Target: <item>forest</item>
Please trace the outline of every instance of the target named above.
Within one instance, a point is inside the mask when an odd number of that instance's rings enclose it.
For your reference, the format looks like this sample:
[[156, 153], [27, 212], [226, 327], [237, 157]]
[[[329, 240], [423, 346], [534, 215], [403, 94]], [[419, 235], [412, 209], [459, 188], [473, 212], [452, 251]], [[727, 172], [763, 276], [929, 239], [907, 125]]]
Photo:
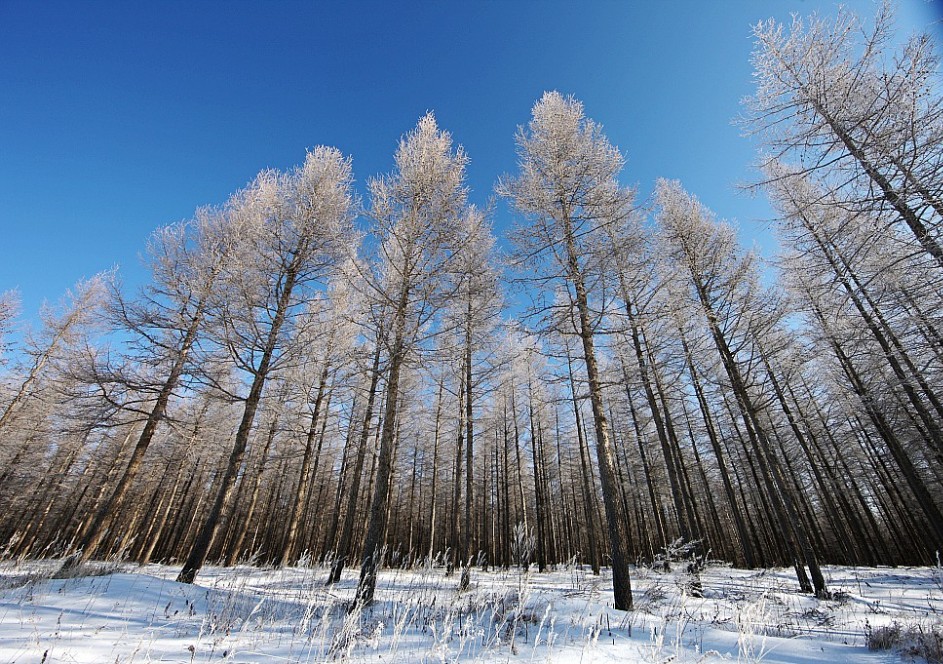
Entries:
[[[623, 184], [625, 158], [574, 97], [547, 91], [513, 137], [519, 161], [494, 186], [501, 203], [471, 205], [464, 175], [470, 159], [430, 112], [400, 138], [392, 170], [355, 189], [352, 158], [331, 147], [316, 147], [293, 170], [265, 170], [224, 204], [197, 209], [191, 219], [157, 229], [146, 241], [149, 282], [129, 290], [113, 270], [81, 281], [57, 304], [42, 309], [40, 326], [23, 334], [16, 292], [0, 296], [0, 559], [63, 559], [63, 570], [105, 559], [182, 564], [177, 580], [192, 584], [205, 565], [326, 563], [331, 584], [349, 567], [361, 569], [356, 599], [371, 603], [379, 569], [440, 565], [465, 589], [474, 570], [534, 565], [541, 572], [569, 562], [611, 569], [614, 608], [633, 609], [632, 569], [683, 554], [694, 572], [709, 559], [743, 568], [792, 567], [803, 593], [830, 596], [821, 565], [933, 565], [943, 544], [943, 115], [933, 38], [923, 33], [898, 45], [888, 4], [865, 22], [849, 12], [754, 27], [755, 93], [744, 102], [741, 128], [762, 143], [753, 192], [774, 202], [781, 253], [770, 262], [739, 242], [736, 230], [677, 181], [660, 180], [649, 199]], [[496, 205], [512, 209], [515, 225], [500, 239], [492, 228]]]

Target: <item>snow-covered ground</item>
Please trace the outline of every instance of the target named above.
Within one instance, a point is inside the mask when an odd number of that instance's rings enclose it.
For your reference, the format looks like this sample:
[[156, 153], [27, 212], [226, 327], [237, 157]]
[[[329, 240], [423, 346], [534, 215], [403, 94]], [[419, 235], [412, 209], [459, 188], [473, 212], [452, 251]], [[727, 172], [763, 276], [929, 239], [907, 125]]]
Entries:
[[895, 662], [901, 659], [900, 651], [868, 650], [868, 635], [923, 634], [943, 639], [943, 575], [938, 568], [826, 568], [832, 600], [822, 601], [798, 593], [793, 570], [747, 571], [712, 565], [701, 574], [704, 598], [689, 595], [690, 578], [680, 569], [666, 574], [639, 568], [633, 576], [636, 611], [626, 613], [612, 609], [610, 576], [595, 577], [578, 566], [547, 573], [473, 570], [471, 590], [457, 593], [457, 576], [447, 577], [441, 568], [382, 572], [375, 605], [358, 614], [346, 611], [356, 585], [356, 570], [347, 570], [341, 584], [325, 588], [326, 568], [301, 567], [276, 570], [248, 567], [204, 569], [193, 587], [173, 582], [179, 567], [122, 565], [107, 575], [49, 580], [58, 563], [0, 563], [0, 662], [33, 663], [86, 662], [94, 664], [140, 662], [574, 662], [589, 663], [757, 661], [791, 663]]

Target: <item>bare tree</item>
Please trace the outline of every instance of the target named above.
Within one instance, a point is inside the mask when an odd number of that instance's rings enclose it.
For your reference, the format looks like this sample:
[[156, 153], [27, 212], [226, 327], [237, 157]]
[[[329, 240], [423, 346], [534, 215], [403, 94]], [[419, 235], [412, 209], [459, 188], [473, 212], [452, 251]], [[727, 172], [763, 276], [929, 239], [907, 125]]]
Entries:
[[243, 193], [239, 212], [254, 222], [253, 232], [247, 235], [241, 259], [232, 262], [213, 315], [234, 363], [251, 378], [248, 393], [243, 398], [244, 410], [223, 477], [209, 513], [178, 577], [181, 582], [191, 583], [206, 559], [224, 513], [230, 510], [237, 476], [242, 465], [255, 418], [268, 378], [288, 356], [286, 336], [305, 296], [305, 290], [322, 279], [350, 238], [350, 214], [352, 205], [350, 161], [334, 148], [319, 147], [308, 154], [304, 165], [284, 174], [265, 172]]
[[308, 303], [307, 321], [301, 325], [301, 333], [296, 341], [306, 350], [293, 377], [308, 416], [304, 433], [304, 449], [300, 471], [286, 528], [287, 534], [279, 565], [285, 565], [301, 553], [296, 551], [303, 508], [311, 503], [311, 490], [318, 472], [324, 440], [322, 419], [326, 424], [331, 387], [331, 377], [339, 370], [342, 363], [350, 363], [350, 351], [356, 332], [351, 317], [359, 308], [356, 302], [357, 293], [350, 284], [352, 268], [346, 268], [331, 280], [327, 298], [317, 298]]
[[626, 514], [620, 499], [615, 453], [605, 406], [596, 352], [596, 328], [599, 320], [591, 307], [594, 286], [605, 272], [599, 265], [607, 259], [604, 253], [594, 250], [606, 233], [607, 225], [618, 223], [630, 214], [633, 194], [620, 186], [616, 178], [623, 165], [622, 155], [603, 135], [599, 126], [584, 116], [582, 103], [549, 91], [535, 105], [528, 129], [520, 129], [517, 138], [520, 172], [518, 177], [501, 180], [498, 191], [510, 199], [530, 224], [519, 229], [517, 255], [523, 267], [535, 270], [537, 283], [546, 289], [554, 280], [572, 289], [572, 301], [576, 304], [582, 348], [596, 433], [596, 446], [612, 554], [615, 605], [618, 610], [632, 609], [631, 583], [629, 574], [630, 548]]
[[[777, 515], [778, 525], [788, 531], [796, 559], [809, 566], [816, 595], [824, 598], [827, 594], [824, 577], [797, 508], [795, 494], [788, 484], [788, 478], [773, 446], [773, 436], [764, 411], [764, 397], [756, 393], [752, 373], [761, 360], [753, 342], [769, 333], [778, 318], [774, 307], [765, 302], [766, 295], [759, 286], [754, 255], [740, 251], [734, 233], [728, 225], [715, 222], [711, 214], [696, 199], [685, 192], [677, 182], [659, 180], [656, 191], [659, 209], [657, 217], [665, 247], [671, 261], [684, 276], [691, 299], [700, 310], [721, 361], [739, 410], [743, 425], [752, 444]], [[801, 565], [796, 564], [800, 583], [805, 584], [804, 572]]]
[[453, 260], [459, 251], [460, 224], [466, 205], [464, 170], [467, 159], [461, 148], [453, 149], [450, 134], [439, 129], [431, 113], [421, 118], [416, 128], [402, 139], [395, 156], [396, 170], [390, 175], [370, 181], [371, 206], [369, 214], [373, 221], [376, 246], [375, 274], [365, 281], [370, 287], [367, 295], [383, 313], [383, 319], [376, 322], [386, 331], [379, 337], [385, 342], [387, 360], [386, 397], [377, 462], [377, 472], [363, 552], [363, 561], [357, 595], [358, 603], [372, 603], [386, 534], [401, 374], [407, 355], [415, 349], [422, 330], [441, 306]]
[[[66, 562], [67, 567], [89, 560], [107, 535], [112, 524], [144, 463], [145, 455], [165, 415], [170, 401], [193, 365], [191, 355], [202, 328], [207, 309], [225, 262], [232, 258], [239, 231], [225, 211], [201, 209], [190, 223], [164, 227], [154, 233], [149, 243], [150, 264], [153, 279], [135, 301], [129, 301], [115, 288], [109, 308], [114, 327], [121, 334], [131, 337], [128, 350], [134, 356], [120, 368], [94, 367], [94, 382], [117, 384], [119, 394], [137, 393], [142, 403], [134, 403], [124, 397], [121, 407], [144, 416], [144, 423], [125, 468], [107, 499], [103, 500], [77, 543], [78, 555]], [[115, 391], [103, 385], [104, 393]], [[127, 367], [132, 367], [133, 375], [128, 375]]]
[[[41, 380], [44, 371], [50, 363], [54, 363], [59, 352], [68, 345], [78, 342], [100, 312], [107, 292], [107, 282], [112, 276], [103, 273], [92, 278], [78, 282], [74, 288], [68, 292], [58, 307], [45, 306], [40, 314], [42, 328], [37, 335], [27, 337], [23, 353], [26, 363], [17, 374], [11, 395], [0, 408], [0, 432], [13, 421], [18, 408], [30, 396], [31, 392]], [[12, 300], [8, 295], [5, 299], [8, 311], [13, 311]]]
[[[484, 213], [472, 206], [463, 217], [460, 230], [462, 251], [452, 269], [453, 291], [454, 295], [447, 307], [443, 322], [445, 327], [455, 332], [455, 337], [459, 338], [461, 386], [459, 404], [463, 411], [459, 419], [464, 426], [464, 443], [465, 463], [464, 520], [461, 545], [453, 541], [453, 547], [462, 567], [462, 573], [459, 587], [462, 591], [469, 586], [472, 551], [474, 512], [476, 508], [474, 494], [475, 439], [476, 401], [482, 396], [483, 374], [488, 368], [482, 361], [492, 345], [488, 342], [497, 326], [501, 303], [498, 287], [498, 273], [496, 268], [495, 241]], [[456, 476], [455, 495], [458, 496], [458, 476]], [[452, 511], [458, 512], [457, 500]], [[458, 455], [462, 451], [459, 444]]]
[[[929, 34], [915, 35], [899, 53], [890, 53], [892, 14], [890, 2], [883, 2], [871, 29], [866, 29], [855, 15], [842, 8], [835, 19], [795, 17], [789, 29], [771, 19], [754, 27], [756, 43], [753, 59], [758, 91], [746, 101], [750, 114], [744, 123], [764, 139], [771, 152], [765, 159], [795, 158], [805, 173], [816, 176], [830, 195], [840, 198], [847, 207], [871, 213], [866, 217], [893, 226], [904, 225], [917, 245], [943, 270], [943, 165], [943, 100], [937, 92], [934, 76], [938, 66]], [[895, 234], [881, 232], [884, 239], [895, 240]]]

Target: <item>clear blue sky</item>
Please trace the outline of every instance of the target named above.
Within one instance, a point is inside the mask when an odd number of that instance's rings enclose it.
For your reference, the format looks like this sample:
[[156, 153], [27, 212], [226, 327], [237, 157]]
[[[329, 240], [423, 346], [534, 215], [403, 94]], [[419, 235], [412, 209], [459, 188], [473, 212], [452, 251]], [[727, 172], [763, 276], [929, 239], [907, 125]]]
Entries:
[[[754, 147], [730, 122], [740, 111], [739, 100], [751, 91], [750, 26], [768, 15], [788, 20], [790, 12], [835, 11], [831, 0], [741, 0], [530, 2], [503, 1], [423, 2], [51, 2], [0, 0], [0, 291], [18, 287], [27, 320], [34, 317], [42, 300], [54, 301], [78, 279], [118, 264], [128, 284], [142, 280], [139, 257], [148, 234], [159, 225], [187, 218], [198, 205], [220, 203], [265, 167], [286, 168], [303, 161], [306, 148], [325, 143], [352, 155], [359, 187], [372, 175], [390, 170], [397, 140], [429, 109], [472, 158], [468, 171], [472, 201], [486, 203], [498, 174], [515, 171], [514, 133], [543, 91], [553, 89], [576, 96], [628, 158], [623, 180], [648, 195], [657, 176], [678, 178], [721, 216], [738, 220], [744, 236], [769, 250], [772, 244], [762, 222], [772, 214], [765, 202], [737, 193], [736, 183], [750, 179]], [[938, 7], [923, 0], [899, 0], [898, 26], [905, 33], [935, 22]], [[845, 2], [861, 14], [873, 15], [873, 2]], [[508, 212], [502, 207], [495, 222], [498, 232], [507, 226]]]

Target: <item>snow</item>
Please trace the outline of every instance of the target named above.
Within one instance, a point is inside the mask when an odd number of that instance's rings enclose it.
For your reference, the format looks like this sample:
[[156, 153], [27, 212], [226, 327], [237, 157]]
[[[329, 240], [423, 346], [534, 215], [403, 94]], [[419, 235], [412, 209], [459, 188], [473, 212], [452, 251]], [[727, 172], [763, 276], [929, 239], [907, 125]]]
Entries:
[[799, 593], [792, 570], [747, 571], [712, 565], [701, 573], [704, 598], [689, 595], [690, 577], [680, 568], [665, 574], [641, 568], [633, 573], [636, 610], [628, 613], [612, 609], [610, 576], [597, 577], [577, 565], [547, 573], [473, 570], [471, 590], [457, 593], [457, 575], [449, 577], [440, 567], [382, 572], [375, 604], [361, 612], [347, 612], [356, 587], [357, 571], [348, 569], [339, 585], [324, 587], [327, 567], [295, 567], [278, 570], [249, 567], [203, 569], [194, 586], [174, 582], [179, 567], [119, 565], [100, 571], [100, 575], [51, 580], [57, 561], [0, 563], [0, 661], [21, 663], [236, 662], [551, 662], [590, 664], [745, 661], [789, 664], [902, 661], [894, 651], [869, 651], [866, 642], [868, 631], [895, 624], [937, 630], [943, 620], [943, 575], [938, 568], [825, 568], [833, 599], [821, 601]]

